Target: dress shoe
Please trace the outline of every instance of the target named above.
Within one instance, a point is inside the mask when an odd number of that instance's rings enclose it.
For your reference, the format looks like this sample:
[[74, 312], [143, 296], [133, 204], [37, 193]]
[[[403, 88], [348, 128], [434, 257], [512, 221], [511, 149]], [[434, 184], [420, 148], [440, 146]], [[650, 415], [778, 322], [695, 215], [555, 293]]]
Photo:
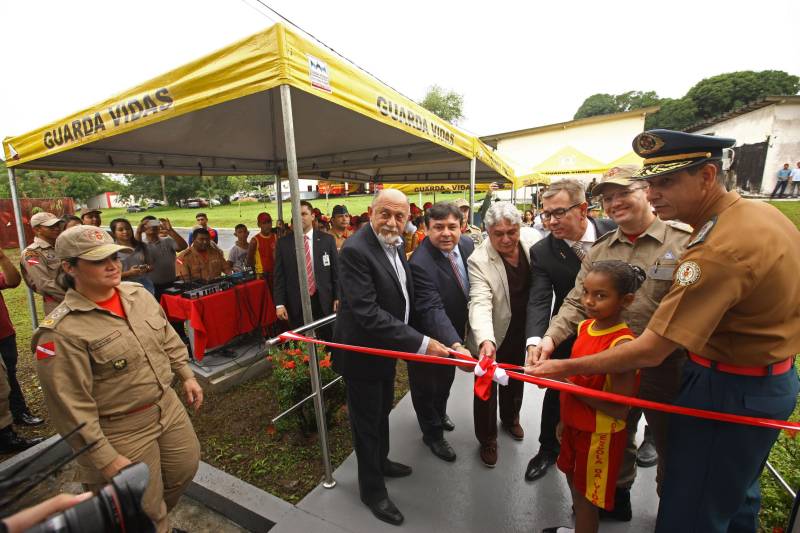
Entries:
[[648, 435], [645, 435], [645, 439], [637, 450], [637, 457], [636, 462], [637, 466], [645, 468], [655, 466], [658, 462], [658, 455], [652, 438], [648, 438]]
[[522, 441], [524, 438], [524, 431], [522, 427], [521, 427], [519, 423], [516, 423], [511, 425], [507, 425], [503, 424], [503, 428], [517, 441]]
[[367, 504], [369, 508], [378, 519], [393, 525], [400, 525], [405, 520], [402, 514], [388, 497], [371, 504]]
[[19, 425], [32, 426], [36, 426], [41, 424], [45, 421], [42, 418], [38, 417], [27, 411], [18, 416], [14, 416], [14, 424]]
[[631, 521], [632, 517], [632, 510], [630, 496], [630, 490], [618, 487], [615, 491], [615, 507], [610, 511], [603, 509], [599, 509], [599, 517], [602, 519], [608, 519], [625, 522]]
[[441, 422], [442, 426], [443, 429], [447, 431], [452, 431], [455, 429], [455, 425], [447, 414], [445, 414], [442, 418]]
[[528, 481], [533, 481], [542, 477], [546, 474], [548, 468], [556, 462], [557, 454], [546, 450], [540, 450], [539, 453], [530, 460], [525, 471], [525, 479]]
[[497, 462], [498, 455], [497, 454], [497, 443], [490, 443], [488, 444], [482, 444], [480, 447], [480, 457], [482, 461], [486, 466], [490, 468], [494, 468]]
[[574, 533], [575, 529], [564, 526], [557, 526], [559, 527], [554, 527], [546, 528], [542, 530], [542, 533]]
[[27, 449], [43, 441], [44, 437], [38, 437], [30, 439], [27, 439], [14, 432], [10, 425], [0, 431], [0, 454], [16, 453]]
[[451, 462], [456, 460], [456, 454], [450, 444], [443, 438], [438, 440], [428, 443], [428, 445], [432, 452], [438, 457], [446, 461]]
[[[411, 475], [412, 471], [412, 467], [403, 464], [387, 460], [387, 462], [383, 468], [383, 473], [384, 477], [389, 477], [394, 478], [405, 477]], [[401, 518], [402, 521], [402, 515]]]

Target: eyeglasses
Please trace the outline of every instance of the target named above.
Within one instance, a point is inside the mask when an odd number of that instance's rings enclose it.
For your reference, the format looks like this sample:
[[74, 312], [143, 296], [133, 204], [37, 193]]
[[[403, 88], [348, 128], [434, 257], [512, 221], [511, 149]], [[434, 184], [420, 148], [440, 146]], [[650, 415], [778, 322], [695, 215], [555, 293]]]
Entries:
[[552, 217], [558, 220], [562, 219], [567, 213], [567, 212], [576, 207], [580, 206], [584, 202], [579, 202], [567, 208], [561, 208], [555, 209], [551, 211], [542, 211], [541, 215], [543, 220], [548, 220]]
[[600, 195], [602, 203], [610, 204], [619, 199], [621, 200], [626, 198], [632, 194], [636, 191], [642, 190], [646, 190], [650, 187], [646, 185], [639, 187], [632, 187], [626, 188], [620, 191], [615, 193], [605, 194]]

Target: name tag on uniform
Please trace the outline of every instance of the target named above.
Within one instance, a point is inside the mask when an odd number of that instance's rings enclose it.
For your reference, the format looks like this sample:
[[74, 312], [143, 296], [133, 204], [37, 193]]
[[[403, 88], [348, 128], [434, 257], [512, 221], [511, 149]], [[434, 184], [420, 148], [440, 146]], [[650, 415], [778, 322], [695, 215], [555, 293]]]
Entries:
[[329, 254], [327, 252], [323, 254], [322, 259], [323, 266], [328, 267], [329, 267], [331, 263]]
[[648, 269], [647, 274], [648, 277], [655, 280], [670, 281], [673, 279], [676, 265], [653, 265]]

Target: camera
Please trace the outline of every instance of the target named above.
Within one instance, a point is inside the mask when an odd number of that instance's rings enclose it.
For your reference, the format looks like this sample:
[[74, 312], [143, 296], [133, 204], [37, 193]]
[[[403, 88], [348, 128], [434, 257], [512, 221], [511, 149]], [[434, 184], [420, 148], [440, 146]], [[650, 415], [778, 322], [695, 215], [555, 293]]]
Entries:
[[105, 486], [95, 496], [72, 507], [27, 530], [27, 532], [43, 533], [48, 532], [98, 533], [103, 532], [155, 532], [154, 524], [142, 509], [141, 502], [149, 481], [149, 470], [145, 463], [135, 463], [124, 468]]

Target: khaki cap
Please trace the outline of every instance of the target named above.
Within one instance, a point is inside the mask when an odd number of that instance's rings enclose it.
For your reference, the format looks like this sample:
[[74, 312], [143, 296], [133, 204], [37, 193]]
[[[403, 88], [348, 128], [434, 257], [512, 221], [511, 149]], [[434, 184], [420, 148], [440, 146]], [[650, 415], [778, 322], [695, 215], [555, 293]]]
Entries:
[[91, 260], [102, 260], [113, 254], [121, 251], [126, 252], [133, 252], [131, 248], [115, 244], [111, 236], [105, 231], [94, 226], [86, 225], [80, 225], [71, 228], [61, 233], [55, 243], [55, 250], [59, 259], [77, 258]]
[[92, 208], [84, 208], [79, 211], [80, 213], [79, 217], [82, 217], [89, 214], [94, 213], [102, 214], [102, 212], [100, 209]]
[[469, 207], [469, 204], [467, 200], [463, 198], [458, 198], [452, 202], [455, 206], [459, 208], [464, 207]]
[[33, 215], [30, 219], [30, 224], [32, 228], [34, 228], [41, 225], [42, 226], [50, 227], [60, 222], [60, 218], [51, 213], [47, 212], [40, 212]]
[[637, 165], [628, 164], [613, 167], [604, 173], [599, 182], [595, 186], [592, 191], [593, 195], [601, 194], [607, 185], [615, 185], [627, 187], [637, 182], [633, 177], [639, 168]]

